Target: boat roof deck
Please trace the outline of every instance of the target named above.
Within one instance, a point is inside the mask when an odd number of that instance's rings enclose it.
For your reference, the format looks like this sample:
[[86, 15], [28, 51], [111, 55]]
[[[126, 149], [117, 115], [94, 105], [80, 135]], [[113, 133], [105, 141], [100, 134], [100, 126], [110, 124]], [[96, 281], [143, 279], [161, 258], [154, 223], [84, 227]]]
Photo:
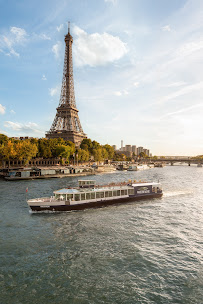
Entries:
[[115, 190], [120, 190], [122, 187], [122, 190], [128, 189], [133, 187], [129, 186], [125, 185], [127, 186], [118, 186], [95, 188], [84, 188], [72, 189], [68, 189], [66, 188], [55, 191], [53, 192], [56, 194], [74, 194], [88, 192], [99, 192]]
[[133, 183], [132, 185], [133, 187], [142, 186], [151, 186], [160, 185], [160, 183], [158, 182], [151, 182], [149, 183]]
[[87, 192], [99, 192], [115, 190], [119, 190], [132, 189], [132, 187], [152, 186], [159, 185], [159, 183], [155, 183], [154, 182], [150, 183], [137, 183], [130, 185], [123, 185], [117, 186], [119, 185], [111, 186], [107, 186], [107, 185], [96, 188], [70, 188], [72, 189], [66, 188], [60, 189], [56, 191], [54, 191], [54, 194], [77, 194]]

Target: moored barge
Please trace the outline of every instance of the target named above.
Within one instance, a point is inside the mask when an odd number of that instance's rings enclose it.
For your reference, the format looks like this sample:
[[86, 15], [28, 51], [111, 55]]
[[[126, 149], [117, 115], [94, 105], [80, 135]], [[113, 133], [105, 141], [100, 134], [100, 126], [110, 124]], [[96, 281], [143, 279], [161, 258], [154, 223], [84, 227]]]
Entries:
[[161, 184], [152, 182], [149, 183], [145, 182], [128, 182], [116, 184], [114, 183], [108, 185], [100, 186], [95, 186], [95, 181], [91, 180], [79, 180], [79, 187], [75, 188], [66, 188], [58, 190], [53, 192], [55, 196], [40, 198], [26, 200], [32, 211], [63, 211], [82, 210], [88, 208], [97, 208], [106, 206], [114, 204], [123, 203], [127, 202], [160, 197], [163, 195]]

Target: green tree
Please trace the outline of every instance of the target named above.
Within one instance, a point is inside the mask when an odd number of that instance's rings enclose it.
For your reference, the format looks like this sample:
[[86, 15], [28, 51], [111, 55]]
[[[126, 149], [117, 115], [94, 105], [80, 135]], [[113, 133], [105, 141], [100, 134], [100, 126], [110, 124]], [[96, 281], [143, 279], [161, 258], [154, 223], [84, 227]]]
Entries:
[[88, 161], [90, 156], [89, 155], [89, 151], [84, 150], [82, 149], [78, 149], [78, 153], [77, 151], [78, 157], [78, 161], [83, 162]]
[[51, 143], [51, 141], [44, 138], [38, 140], [38, 157], [46, 158], [50, 158], [53, 157], [50, 143]]
[[101, 148], [102, 150], [102, 158], [103, 160], [108, 159], [109, 159], [108, 151], [103, 147]]
[[125, 161], [127, 157], [126, 156], [125, 154], [121, 154], [121, 159]]
[[9, 140], [9, 139], [6, 135], [2, 134], [0, 134], [0, 145], [3, 144], [7, 143]]
[[39, 139], [35, 138], [31, 138], [30, 141], [31, 144], [36, 144], [34, 145], [38, 146]]
[[37, 145], [30, 142], [30, 140], [22, 140], [24, 141], [20, 141], [14, 144], [14, 146], [16, 153], [15, 158], [20, 159], [18, 160], [23, 160], [25, 164], [31, 159], [37, 155], [38, 149]]
[[0, 144], [0, 159], [3, 159], [4, 155], [4, 144]]
[[144, 158], [148, 157], [147, 156], [144, 152], [140, 152], [139, 157]]
[[56, 148], [55, 153], [56, 151], [56, 156], [60, 158], [62, 162], [63, 158], [64, 159], [68, 162], [69, 162], [69, 160], [71, 153], [71, 148], [70, 146], [62, 145], [59, 144]]
[[14, 143], [10, 140], [8, 140], [8, 142], [4, 144], [4, 146], [2, 150], [3, 158], [6, 160], [10, 160], [15, 159], [16, 155], [16, 152], [14, 147]]
[[108, 154], [107, 158], [110, 160], [112, 160], [114, 156], [115, 152], [112, 146], [111, 146], [107, 144], [102, 147], [105, 148]]
[[115, 152], [114, 155], [113, 160], [116, 161], [122, 161], [123, 160], [120, 154]]
[[102, 161], [103, 160], [102, 153], [102, 148], [97, 148], [99, 149], [94, 149], [93, 152], [94, 160], [97, 161]]
[[91, 152], [92, 148], [92, 143], [91, 139], [85, 138], [84, 138], [81, 143], [80, 146], [81, 149]]
[[71, 148], [71, 152], [70, 152], [72, 156], [74, 152], [75, 153], [76, 150], [75, 145], [74, 143], [70, 141], [66, 141], [65, 144]]
[[98, 142], [94, 140], [93, 142], [92, 140], [92, 149], [97, 149], [101, 147], [101, 146]]

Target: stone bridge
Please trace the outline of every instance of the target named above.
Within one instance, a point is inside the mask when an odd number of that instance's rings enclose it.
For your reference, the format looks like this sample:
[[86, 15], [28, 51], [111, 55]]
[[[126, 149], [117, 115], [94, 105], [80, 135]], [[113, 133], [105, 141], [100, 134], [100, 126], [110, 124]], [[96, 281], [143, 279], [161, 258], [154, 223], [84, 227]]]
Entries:
[[186, 163], [190, 166], [192, 164], [203, 165], [203, 158], [169, 158], [165, 157], [167, 158], [156, 158], [158, 159], [151, 158], [147, 159], [143, 159], [144, 162], [149, 163], [161, 163], [166, 164], [170, 163], [172, 166], [175, 163]]

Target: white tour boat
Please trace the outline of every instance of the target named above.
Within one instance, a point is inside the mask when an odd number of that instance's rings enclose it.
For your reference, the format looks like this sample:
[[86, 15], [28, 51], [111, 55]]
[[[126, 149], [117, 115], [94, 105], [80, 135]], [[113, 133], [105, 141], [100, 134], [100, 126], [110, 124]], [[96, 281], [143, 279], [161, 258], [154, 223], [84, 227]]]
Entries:
[[26, 201], [30, 207], [32, 211], [43, 211], [47, 210], [52, 211], [63, 211], [80, 210], [88, 208], [96, 208], [118, 203], [124, 203], [130, 201], [134, 201], [143, 199], [147, 199], [160, 197], [163, 195], [162, 188], [160, 183], [150, 182], [131, 182], [117, 183], [112, 183], [108, 185], [98, 186], [95, 185], [95, 181], [91, 180], [79, 180], [79, 187], [71, 188], [64, 188], [53, 192], [55, 196], [30, 199]]

